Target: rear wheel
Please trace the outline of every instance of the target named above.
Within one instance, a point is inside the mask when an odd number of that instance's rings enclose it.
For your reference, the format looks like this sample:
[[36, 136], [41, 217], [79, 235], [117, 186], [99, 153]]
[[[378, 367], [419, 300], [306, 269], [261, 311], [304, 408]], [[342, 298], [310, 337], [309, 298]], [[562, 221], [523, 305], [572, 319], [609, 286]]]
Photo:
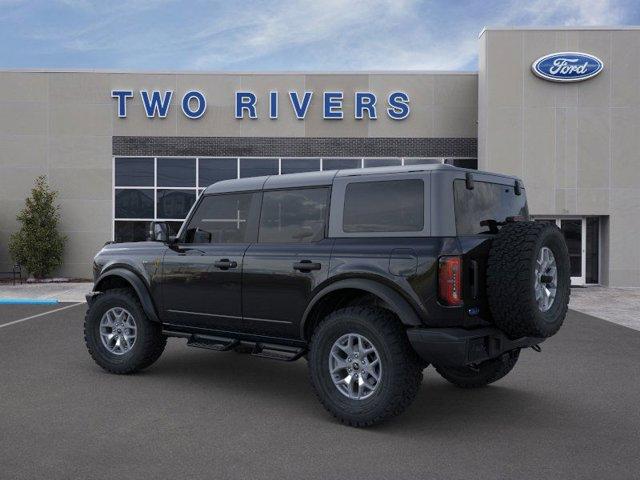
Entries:
[[361, 427], [378, 423], [405, 410], [417, 395], [422, 378], [422, 369], [401, 325], [393, 314], [384, 309], [371, 307], [349, 307], [334, 312], [321, 322], [311, 338], [309, 353], [309, 366], [312, 385], [319, 399], [328, 411], [345, 424]]
[[96, 363], [104, 369], [112, 373], [121, 374], [133, 373], [151, 365], [160, 357], [166, 345], [166, 336], [162, 335], [161, 326], [148, 319], [136, 295], [128, 289], [114, 289], [108, 290], [97, 297], [86, 314], [84, 326], [85, 343], [90, 354]]
[[483, 387], [499, 380], [508, 374], [514, 367], [519, 357], [520, 349], [508, 352], [497, 358], [488, 360], [474, 367], [447, 367], [435, 366], [436, 370], [444, 379], [457, 386], [463, 388], [474, 388]]

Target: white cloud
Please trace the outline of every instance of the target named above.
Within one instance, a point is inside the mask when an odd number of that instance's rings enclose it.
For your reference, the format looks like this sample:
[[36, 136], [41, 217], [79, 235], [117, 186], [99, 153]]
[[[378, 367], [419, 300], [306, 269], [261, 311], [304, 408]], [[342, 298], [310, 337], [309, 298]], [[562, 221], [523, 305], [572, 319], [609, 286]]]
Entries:
[[[65, 52], [85, 58], [93, 57], [94, 67], [218, 70], [250, 69], [297, 70], [456, 70], [474, 65], [477, 54], [477, 36], [483, 26], [570, 25], [614, 25], [625, 21], [625, 9], [618, 3], [625, 0], [532, 0], [525, 2], [514, 0], [457, 1], [431, 0], [269, 0], [198, 2], [172, 2], [168, 0], [134, 0], [123, 4], [93, 0], [59, 0], [62, 11], [77, 16], [78, 20], [62, 26], [53, 22], [31, 25], [34, 14], [32, 4], [24, 14], [24, 36], [40, 43], [45, 52]], [[107, 55], [119, 63], [104, 65], [99, 61]]]

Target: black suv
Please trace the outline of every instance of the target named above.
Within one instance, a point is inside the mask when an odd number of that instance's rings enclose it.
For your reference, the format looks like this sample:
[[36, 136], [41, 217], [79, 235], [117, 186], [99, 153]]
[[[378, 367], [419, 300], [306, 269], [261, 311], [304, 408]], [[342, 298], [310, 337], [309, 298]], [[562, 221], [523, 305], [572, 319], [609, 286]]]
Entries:
[[208, 187], [195, 204], [176, 237], [169, 237], [167, 224], [152, 223], [150, 242], [107, 244], [94, 259], [95, 282], [85, 322], [85, 339], [90, 354], [101, 367], [113, 373], [129, 374], [149, 366], [162, 354], [168, 336], [186, 338], [187, 345], [221, 351], [233, 350], [255, 356], [290, 361], [303, 357], [308, 361], [312, 386], [323, 405], [336, 417], [349, 425], [367, 426], [402, 412], [414, 399], [421, 383], [423, 369], [430, 364], [447, 380], [461, 387], [481, 387], [502, 378], [514, 367], [522, 348], [534, 347], [558, 331], [566, 314], [570, 290], [569, 257], [562, 233], [551, 223], [529, 221], [524, 187], [518, 178], [439, 165], [317, 172], [222, 181]]

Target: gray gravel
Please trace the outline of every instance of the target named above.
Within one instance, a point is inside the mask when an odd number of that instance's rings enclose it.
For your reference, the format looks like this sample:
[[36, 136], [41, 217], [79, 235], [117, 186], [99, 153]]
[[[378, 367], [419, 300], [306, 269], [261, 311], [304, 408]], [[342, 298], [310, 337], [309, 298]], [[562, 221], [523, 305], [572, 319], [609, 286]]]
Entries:
[[[161, 360], [145, 372], [134, 376], [114, 376], [101, 371], [86, 353], [82, 337], [83, 305], [0, 329], [0, 462], [2, 478], [82, 479], [115, 477], [143, 479], [225, 478], [288, 479], [410, 479], [495, 479], [499, 478], [618, 479], [638, 478], [640, 467], [640, 333], [573, 311], [559, 334], [545, 343], [541, 354], [526, 350], [513, 372], [502, 381], [486, 389], [467, 391], [450, 386], [429, 368], [417, 400], [404, 415], [373, 429], [361, 430], [341, 426], [324, 411], [311, 392], [304, 360], [290, 364], [238, 355], [186, 348], [183, 340], [171, 340]], [[7, 321], [0, 309], [0, 324]]]

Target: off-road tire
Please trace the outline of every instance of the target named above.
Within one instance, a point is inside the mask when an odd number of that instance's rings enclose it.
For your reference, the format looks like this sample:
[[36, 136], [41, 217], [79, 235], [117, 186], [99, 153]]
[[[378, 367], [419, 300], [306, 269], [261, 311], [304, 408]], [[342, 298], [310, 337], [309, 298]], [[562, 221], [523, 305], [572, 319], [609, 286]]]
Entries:
[[435, 366], [436, 370], [444, 379], [457, 386], [463, 388], [477, 388], [486, 386], [499, 380], [508, 374], [514, 367], [517, 362], [519, 356], [520, 350], [516, 349], [497, 358], [488, 360], [480, 364], [476, 368], [468, 367], [459, 368], [457, 367], [449, 367]]
[[[311, 383], [318, 398], [323, 405], [332, 415], [345, 424], [356, 427], [370, 426], [403, 412], [415, 399], [422, 381], [422, 368], [415, 353], [410, 345], [404, 329], [397, 317], [387, 310], [373, 307], [358, 306], [349, 307], [335, 311], [322, 320], [313, 333], [310, 341], [308, 362]], [[356, 333], [364, 336], [371, 341], [379, 353], [382, 364], [381, 383], [369, 398], [361, 400], [353, 400], [339, 392], [330, 377], [328, 364], [331, 348], [336, 340], [347, 333]]]
[[[99, 295], [94, 301], [85, 316], [84, 327], [84, 338], [89, 353], [95, 362], [106, 371], [116, 374], [131, 374], [148, 367], [158, 359], [166, 346], [167, 338], [162, 334], [162, 330], [160, 325], [148, 319], [135, 293], [128, 289], [111, 289]], [[122, 307], [128, 310], [133, 316], [137, 326], [136, 339], [131, 350], [122, 355], [116, 355], [108, 351], [102, 343], [99, 330], [101, 318], [106, 311], [114, 307]]]
[[[570, 267], [568, 250], [563, 235], [556, 226], [547, 222], [514, 222], [503, 226], [492, 242], [488, 258], [487, 275], [487, 295], [493, 321], [507, 336], [513, 339], [528, 336], [542, 338], [550, 337], [560, 329], [567, 312], [570, 293]], [[535, 267], [539, 250], [545, 246], [551, 250], [555, 258], [557, 269], [557, 285], [556, 296], [549, 310], [543, 312], [538, 306], [535, 297]]]

